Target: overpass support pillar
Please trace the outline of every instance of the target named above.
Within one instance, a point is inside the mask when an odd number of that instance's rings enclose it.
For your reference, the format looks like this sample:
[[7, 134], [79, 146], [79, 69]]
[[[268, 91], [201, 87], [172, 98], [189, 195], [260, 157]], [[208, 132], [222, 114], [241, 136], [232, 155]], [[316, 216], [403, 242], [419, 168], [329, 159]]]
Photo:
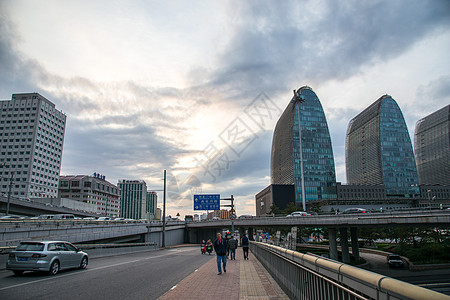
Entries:
[[328, 234], [329, 244], [330, 248], [329, 249], [330, 253], [329, 254], [331, 259], [336, 260], [337, 262], [338, 258], [337, 246], [336, 237], [336, 228], [328, 228]]
[[249, 228], [248, 229], [248, 236], [249, 240], [253, 240], [251, 241], [255, 240], [253, 238], [253, 228], [251, 227]]
[[345, 263], [349, 263], [350, 261], [349, 249], [348, 240], [348, 236], [347, 229], [346, 227], [342, 227], [341, 229], [340, 227], [340, 240], [342, 255], [342, 261]]
[[350, 230], [351, 237], [352, 253], [356, 261], [357, 261], [360, 259], [359, 248], [357, 232], [357, 228], [355, 227], [351, 227]]

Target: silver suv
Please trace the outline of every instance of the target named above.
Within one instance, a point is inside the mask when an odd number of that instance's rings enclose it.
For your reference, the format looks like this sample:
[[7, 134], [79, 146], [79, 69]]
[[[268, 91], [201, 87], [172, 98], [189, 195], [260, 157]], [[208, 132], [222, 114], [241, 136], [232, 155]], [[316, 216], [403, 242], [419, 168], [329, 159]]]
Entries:
[[20, 275], [25, 271], [45, 271], [53, 275], [57, 274], [61, 270], [75, 268], [85, 269], [88, 264], [88, 254], [82, 251], [70, 243], [63, 241], [46, 241], [36, 242], [22, 242], [9, 254], [5, 269], [13, 271], [15, 275]]

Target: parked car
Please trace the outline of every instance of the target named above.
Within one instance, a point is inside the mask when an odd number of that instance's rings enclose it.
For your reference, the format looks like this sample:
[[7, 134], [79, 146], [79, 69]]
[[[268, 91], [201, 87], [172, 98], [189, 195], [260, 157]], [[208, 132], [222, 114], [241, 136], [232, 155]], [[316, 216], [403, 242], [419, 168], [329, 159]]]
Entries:
[[297, 217], [310, 216], [312, 215], [308, 213], [303, 211], [296, 211], [298, 212], [293, 212], [289, 215], [286, 217]]
[[112, 219], [109, 217], [100, 217], [96, 220], [101, 221], [109, 221]]
[[88, 254], [82, 251], [70, 243], [63, 241], [41, 241], [37, 242], [34, 241], [30, 242], [21, 242], [9, 255], [6, 264], [6, 269], [13, 271], [15, 275], [20, 275], [25, 271], [45, 271], [52, 275], [56, 274], [61, 270], [75, 268], [85, 269], [88, 264]]
[[19, 219], [21, 218], [20, 216], [10, 215], [4, 215], [6, 216], [1, 216], [0, 219], [5, 220], [15, 219]]
[[343, 214], [348, 214], [365, 213], [370, 213], [370, 211], [366, 209], [360, 208], [349, 208], [345, 209], [342, 213]]
[[36, 218], [39, 219], [51, 219], [55, 218], [55, 215], [48, 214], [46, 215], [40, 215]]
[[402, 268], [404, 264], [403, 261], [399, 255], [395, 254], [389, 254], [387, 257], [387, 262], [390, 268], [391, 267], [397, 267]]
[[239, 215], [239, 219], [251, 219], [255, 217], [251, 215], [241, 215], [240, 217]]
[[75, 219], [75, 216], [72, 214], [56, 214], [55, 216], [54, 214], [54, 219], [65, 219], [63, 220], [71, 219]]

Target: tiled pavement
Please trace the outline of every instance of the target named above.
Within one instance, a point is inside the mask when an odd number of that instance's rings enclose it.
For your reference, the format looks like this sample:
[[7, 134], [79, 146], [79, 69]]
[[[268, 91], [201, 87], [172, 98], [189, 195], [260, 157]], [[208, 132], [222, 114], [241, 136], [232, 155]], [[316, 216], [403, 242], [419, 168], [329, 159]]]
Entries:
[[243, 260], [242, 248], [238, 248], [236, 252], [236, 260], [227, 260], [227, 272], [217, 276], [217, 267], [215, 255], [206, 263], [197, 270], [182, 281], [159, 299], [161, 300], [180, 299], [269, 299], [273, 300], [278, 299], [289, 299], [270, 275], [254, 256], [250, 251], [249, 256], [249, 260]]

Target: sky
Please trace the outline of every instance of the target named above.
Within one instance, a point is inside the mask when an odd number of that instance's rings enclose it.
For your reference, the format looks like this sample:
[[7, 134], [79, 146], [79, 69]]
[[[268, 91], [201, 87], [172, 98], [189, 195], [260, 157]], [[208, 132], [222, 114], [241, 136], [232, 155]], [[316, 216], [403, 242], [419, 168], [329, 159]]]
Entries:
[[237, 214], [255, 214], [255, 194], [270, 184], [270, 158], [273, 130], [278, 119], [293, 96], [292, 91], [306, 85], [315, 91], [324, 109], [332, 140], [338, 182], [346, 183], [345, 164], [345, 137], [349, 121], [382, 95], [389, 94], [395, 99], [403, 113], [412, 141], [416, 121], [450, 103], [450, 0], [325, 1], [183, 1], [53, 0], [0, 0], [0, 99], [11, 99], [12, 93], [39, 92], [67, 115], [61, 175], [90, 175], [95, 172], [103, 174], [109, 182], [116, 184], [121, 179], [146, 181], [148, 190], [158, 190], [158, 207], [162, 204], [163, 170], [167, 170], [167, 215], [204, 213], [193, 209], [193, 194], [220, 194], [222, 199], [234, 195]]

